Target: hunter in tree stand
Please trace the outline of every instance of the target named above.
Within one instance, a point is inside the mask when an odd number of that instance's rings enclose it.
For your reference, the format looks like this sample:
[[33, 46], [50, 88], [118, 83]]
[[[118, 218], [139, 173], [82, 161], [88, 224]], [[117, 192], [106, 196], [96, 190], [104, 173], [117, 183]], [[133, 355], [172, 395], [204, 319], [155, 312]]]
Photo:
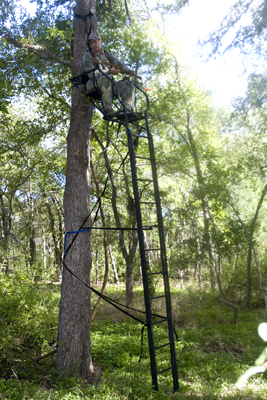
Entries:
[[[244, 386], [250, 377], [256, 374], [263, 373], [267, 370], [267, 346], [262, 352], [260, 356], [256, 359], [255, 363], [255, 367], [251, 367], [249, 370], [239, 377], [236, 383], [236, 387], [241, 388]], [[258, 333], [261, 338], [266, 342], [267, 342], [267, 323], [261, 323], [258, 328]]]
[[[83, 60], [83, 64], [85, 72], [96, 68], [100, 69], [105, 73], [111, 75], [118, 75], [118, 73], [123, 73], [132, 76], [136, 76], [134, 70], [132, 70], [115, 57], [114, 55], [103, 50], [101, 46], [102, 42], [100, 36], [96, 33], [91, 33], [88, 38], [88, 49], [84, 55]], [[116, 85], [114, 85], [103, 75], [98, 70], [93, 73], [88, 74], [89, 79], [86, 84], [86, 89], [89, 91], [97, 87], [100, 89], [102, 97], [102, 103], [104, 110], [104, 116], [110, 118], [116, 115], [118, 117], [125, 112], [122, 107], [116, 114], [112, 107], [112, 103], [113, 95], [117, 95]], [[122, 100], [126, 108], [127, 112], [131, 112], [134, 95], [134, 87], [131, 81], [125, 79], [117, 82]]]

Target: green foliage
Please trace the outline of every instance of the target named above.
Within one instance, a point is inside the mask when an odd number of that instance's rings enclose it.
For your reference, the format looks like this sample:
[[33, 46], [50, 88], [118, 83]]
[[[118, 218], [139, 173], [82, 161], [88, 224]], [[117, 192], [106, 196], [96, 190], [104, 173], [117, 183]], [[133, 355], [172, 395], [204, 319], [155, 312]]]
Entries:
[[0, 277], [1, 298], [0, 317], [1, 322], [0, 327], [1, 342], [0, 349], [1, 356], [0, 367], [2, 377], [8, 379], [12, 376], [16, 378], [16, 371], [21, 379], [26, 379], [29, 375], [38, 380], [38, 374], [43, 373], [42, 368], [38, 371], [34, 361], [50, 350], [56, 344], [57, 318], [57, 312], [59, 301], [59, 291], [52, 286], [49, 288], [40, 283], [36, 283], [34, 279], [29, 277], [26, 271], [16, 273], [11, 279], [2, 273]]
[[[232, 400], [245, 399], [265, 399], [266, 381], [265, 376], [251, 378], [245, 389], [241, 392], [233, 387], [238, 376], [252, 365], [264, 346], [257, 334], [257, 326], [264, 318], [264, 311], [260, 309], [252, 311], [239, 311], [237, 328], [231, 322], [231, 312], [211, 294], [193, 289], [189, 291], [173, 289], [174, 314], [179, 316], [176, 328], [179, 337], [176, 346], [180, 389], [180, 393], [172, 393], [172, 379], [168, 375], [160, 377], [160, 393], [152, 393], [151, 388], [150, 366], [147, 337], [144, 333], [143, 359], [138, 364], [141, 348], [141, 325], [121, 314], [106, 303], [102, 303], [91, 328], [91, 337], [92, 355], [97, 375], [89, 383], [69, 376], [63, 376], [54, 368], [55, 356], [40, 358], [55, 348], [57, 317], [60, 293], [60, 288], [44, 284], [36, 284], [21, 273], [12, 277], [1, 276], [1, 299], [0, 310], [1, 328], [0, 395], [2, 400], [43, 399], [59, 400], [66, 399], [94, 399], [98, 400], [121, 399], [152, 399], [157, 400], [185, 398], [199, 399], [199, 390], [205, 399], [215, 400], [226, 396]], [[108, 287], [108, 295], [120, 302], [124, 296], [123, 291], [116, 287]], [[159, 368], [166, 367], [169, 361], [168, 351], [164, 350], [160, 355]], [[141, 287], [136, 292], [136, 301], [141, 309], [143, 293]], [[157, 328], [159, 343], [165, 339], [165, 329]]]
[[[204, 291], [177, 291], [173, 297], [175, 318], [179, 325], [178, 353], [181, 394], [171, 394], [170, 378], [162, 377], [162, 393], [151, 394], [148, 350], [145, 346], [142, 364], [137, 363], [140, 350], [140, 326], [113, 312], [102, 303], [92, 328], [92, 354], [95, 362], [104, 368], [103, 379], [90, 384], [60, 375], [54, 370], [54, 359], [37, 360], [52, 349], [56, 339], [57, 313], [60, 290], [43, 283], [58, 277], [61, 263], [63, 231], [62, 199], [66, 165], [65, 138], [69, 124], [70, 72], [66, 67], [21, 49], [16, 49], [4, 38], [1, 43], [1, 77], [0, 81], [1, 133], [1, 235], [0, 259], [2, 270], [10, 271], [10, 277], [1, 276], [0, 332], [2, 337], [0, 374], [9, 380], [1, 380], [2, 398], [69, 399], [74, 398], [117, 399], [157, 399], [184, 397], [212, 399], [226, 397], [239, 400], [240, 396], [232, 386], [237, 377], [254, 359], [260, 351], [261, 343], [254, 338], [257, 324], [263, 317], [261, 296], [258, 287], [258, 272], [253, 264], [251, 276], [253, 314], [238, 310], [240, 318], [238, 328], [231, 325], [232, 311], [218, 301], [218, 293], [207, 294], [209, 264], [204, 226], [202, 201], [204, 196], [209, 208], [212, 247], [225, 299], [241, 307], [244, 302], [248, 241], [241, 222], [249, 231], [266, 176], [266, 120], [265, 100], [266, 78], [256, 73], [250, 77], [247, 98], [239, 101], [239, 111], [231, 115], [213, 108], [211, 95], [199, 87], [190, 70], [182, 63], [177, 46], [167, 41], [150, 16], [150, 12], [170, 13], [179, 11], [188, 1], [183, 0], [162, 4], [154, 1], [144, 4], [138, 1], [131, 4], [130, 23], [122, 2], [99, 2], [100, 32], [108, 50], [113, 51], [146, 79], [147, 85], [152, 87], [151, 97], [150, 126], [154, 137], [164, 219], [170, 274], [177, 284], [186, 286], [198, 277]], [[17, 40], [42, 46], [71, 63], [70, 42], [73, 38], [71, 3], [65, 2], [38, 1], [38, 13], [31, 19], [23, 11], [14, 26], [14, 3], [5, 1], [0, 5], [4, 34], [10, 28]], [[106, 125], [96, 112], [92, 126], [108, 149], [111, 166], [114, 172], [127, 152], [124, 133]], [[130, 173], [127, 166], [116, 177], [119, 202], [118, 211], [124, 226], [132, 223], [129, 211], [129, 198], [132, 194]], [[253, 241], [258, 254], [263, 277], [267, 272], [266, 237], [266, 206], [264, 202], [254, 230]], [[93, 138], [91, 146], [101, 188], [105, 185], [107, 170], [99, 143]], [[125, 277], [125, 265], [115, 233], [109, 233], [109, 242], [112, 246], [120, 279]], [[91, 245], [94, 262], [98, 249], [99, 281], [103, 276], [103, 260], [102, 237], [94, 231]], [[111, 205], [111, 192], [108, 188], [103, 200], [108, 227], [115, 226]], [[15, 96], [17, 106], [26, 102], [30, 115], [26, 117], [7, 106]], [[263, 392], [252, 383], [241, 398], [264, 398]], [[155, 209], [144, 214], [144, 225], [153, 223]], [[138, 254], [134, 260], [134, 278], [140, 280]], [[148, 232], [148, 241], [151, 247], [157, 242], [157, 234]], [[136, 302], [143, 309], [141, 290], [136, 287]], [[147, 148], [136, 144], [141, 156], [147, 157]], [[151, 256], [151, 267], [155, 272], [160, 262]], [[264, 33], [263, 19], [259, 17], [258, 34]], [[142, 176], [149, 177], [148, 169], [139, 163]], [[34, 241], [38, 252], [34, 263], [31, 255]], [[112, 289], [111, 293], [121, 300], [125, 293]], [[162, 352], [162, 368], [168, 363], [167, 354]], [[96, 191], [93, 183], [91, 205], [96, 202]], [[157, 328], [161, 342], [167, 333]], [[201, 170], [201, 183], [196, 168], [196, 159]], [[131, 233], [126, 233], [126, 243], [131, 244]], [[47, 249], [47, 270], [45, 264], [43, 248]], [[188, 128], [192, 128], [193, 142], [189, 139]], [[146, 201], [152, 199], [148, 188]], [[153, 282], [159, 292], [160, 282]], [[142, 100], [138, 99], [137, 104], [142, 109]], [[197, 153], [194, 158], [192, 142]], [[260, 377], [263, 388], [266, 381]], [[239, 1], [240, 7], [248, 3]], [[233, 210], [232, 201], [239, 215]]]
[[[0, 175], [2, 184], [0, 193], [1, 201], [1, 217], [2, 241], [0, 247], [0, 258], [2, 267], [8, 274], [9, 270], [17, 271], [30, 263], [29, 276], [40, 275], [41, 269], [50, 272], [56, 264], [57, 270], [61, 268], [63, 216], [61, 206], [66, 165], [65, 154], [65, 146], [61, 138], [65, 133], [63, 126], [55, 128], [48, 123], [44, 124], [37, 118], [35, 111], [39, 107], [35, 104], [30, 104], [28, 117], [23, 117], [20, 109], [9, 108], [9, 114], [2, 114], [1, 125]], [[54, 251], [51, 257], [50, 245]], [[55, 133], [54, 138], [50, 133]]]

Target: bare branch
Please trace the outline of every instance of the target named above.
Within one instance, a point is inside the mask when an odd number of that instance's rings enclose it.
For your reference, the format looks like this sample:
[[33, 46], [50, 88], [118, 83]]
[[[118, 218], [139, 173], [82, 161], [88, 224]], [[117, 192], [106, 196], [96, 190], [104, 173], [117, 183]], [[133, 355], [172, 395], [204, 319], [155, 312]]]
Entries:
[[[238, 0], [232, 7], [221, 23], [219, 28], [209, 34], [209, 37], [205, 40], [198, 42], [202, 46], [209, 44], [212, 44], [212, 49], [208, 57], [209, 58], [220, 52], [219, 49], [222, 45], [222, 41], [225, 36], [239, 23], [248, 12], [255, 0], [248, 0], [245, 2]], [[235, 35], [234, 39], [232, 39], [230, 44], [226, 46], [225, 50], [221, 53], [223, 54], [230, 49], [239, 45], [243, 44], [253, 35], [250, 29], [248, 36], [246, 32], [246, 28], [240, 28]]]
[[124, 0], [126, 13], [130, 24], [132, 23], [132, 22], [129, 11], [128, 7], [127, 0]]

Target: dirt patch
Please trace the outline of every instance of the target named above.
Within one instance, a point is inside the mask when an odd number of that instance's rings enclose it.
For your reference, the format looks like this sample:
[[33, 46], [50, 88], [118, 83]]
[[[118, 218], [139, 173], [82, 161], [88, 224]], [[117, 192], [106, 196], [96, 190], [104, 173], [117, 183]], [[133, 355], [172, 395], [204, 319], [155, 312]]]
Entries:
[[100, 382], [101, 382], [103, 374], [103, 367], [94, 364], [94, 371], [95, 372], [91, 373], [89, 380], [88, 378], [88, 383], [91, 384], [96, 384]]

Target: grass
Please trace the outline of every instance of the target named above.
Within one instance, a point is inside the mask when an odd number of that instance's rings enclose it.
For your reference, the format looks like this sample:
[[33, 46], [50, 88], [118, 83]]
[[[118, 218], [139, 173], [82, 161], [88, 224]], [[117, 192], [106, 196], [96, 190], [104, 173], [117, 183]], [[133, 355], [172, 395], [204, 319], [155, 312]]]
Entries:
[[[60, 375], [55, 368], [55, 355], [45, 358], [40, 358], [55, 349], [57, 330], [57, 319], [60, 289], [51, 285], [37, 285], [21, 276], [12, 278], [1, 277], [0, 329], [1, 338], [0, 349], [0, 399], [8, 400], [33, 399], [37, 400], [94, 399], [100, 400], [119, 399], [202, 399], [266, 399], [267, 380], [263, 374], [252, 377], [244, 389], [240, 390], [233, 387], [239, 375], [252, 365], [265, 346], [257, 334], [257, 325], [265, 319], [264, 309], [249, 311], [240, 308], [238, 314], [238, 327], [232, 324], [232, 310], [220, 303], [217, 294], [196, 290], [184, 290], [173, 288], [172, 293], [174, 319], [179, 337], [176, 346], [180, 391], [172, 394], [172, 378], [168, 375], [159, 378], [160, 393], [153, 393], [151, 389], [150, 364], [146, 333], [144, 337], [143, 359], [138, 364], [141, 348], [141, 325], [102, 302], [91, 327], [91, 341], [93, 362], [102, 373], [90, 383], [70, 377]], [[119, 301], [124, 301], [124, 287], [108, 286], [106, 294]], [[170, 362], [167, 348], [163, 348], [157, 361], [159, 368], [166, 368]], [[165, 342], [167, 333], [162, 325], [155, 328], [155, 339], [159, 345]], [[143, 308], [143, 289], [137, 286], [135, 294], [135, 308]], [[159, 303], [155, 311], [165, 313]], [[92, 295], [92, 303], [96, 299]], [[156, 290], [160, 294], [161, 288]]]

